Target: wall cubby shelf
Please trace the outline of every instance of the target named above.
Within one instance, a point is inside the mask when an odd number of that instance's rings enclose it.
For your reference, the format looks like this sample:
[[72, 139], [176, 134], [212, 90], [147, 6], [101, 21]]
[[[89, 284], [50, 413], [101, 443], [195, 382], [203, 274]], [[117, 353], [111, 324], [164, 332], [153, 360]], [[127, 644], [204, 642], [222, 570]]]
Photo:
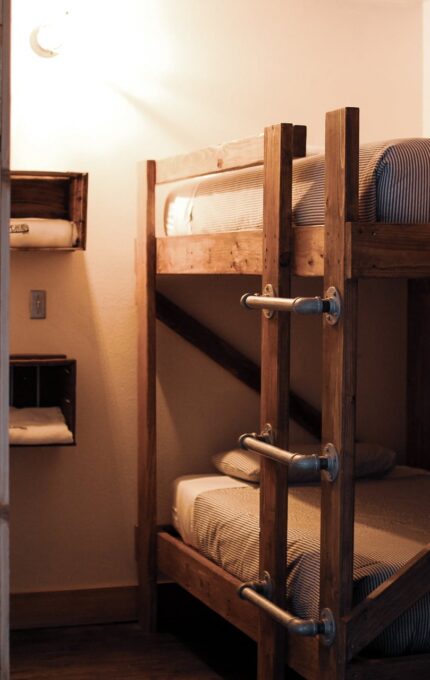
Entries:
[[11, 218], [23, 219], [66, 220], [76, 225], [76, 238], [73, 246], [47, 246], [15, 247], [11, 244], [11, 250], [52, 251], [68, 251], [85, 250], [86, 244], [88, 173], [35, 171], [10, 171], [11, 187]]
[[76, 359], [67, 359], [66, 355], [29, 355], [15, 354], [10, 356], [10, 406], [16, 409], [34, 409], [50, 407], [57, 407], [61, 409], [67, 428], [72, 434], [72, 441], [67, 443], [51, 441], [47, 443], [27, 443], [11, 444], [11, 446], [72, 446], [76, 444], [75, 434], [76, 404]]

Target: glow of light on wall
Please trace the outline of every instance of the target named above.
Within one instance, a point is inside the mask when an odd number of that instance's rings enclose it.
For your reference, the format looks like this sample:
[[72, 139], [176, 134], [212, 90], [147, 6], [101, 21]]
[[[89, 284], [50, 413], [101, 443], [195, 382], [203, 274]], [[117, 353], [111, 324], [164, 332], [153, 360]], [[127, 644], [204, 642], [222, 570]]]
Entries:
[[[132, 125], [142, 124], [146, 110], [162, 108], [167, 95], [163, 80], [172, 63], [169, 47], [160, 40], [161, 9], [156, 0], [132, 0], [123, 4], [120, 13], [115, 5], [102, 0], [39, 0], [14, 0], [12, 28], [13, 32], [12, 75], [12, 125], [15, 130], [15, 149], [33, 146], [33, 153], [37, 153], [37, 140], [26, 139], [29, 115], [32, 120], [31, 127], [39, 126], [40, 138], [62, 139], [63, 149], [76, 147], [76, 135], [93, 150], [105, 144], [110, 133], [112, 144], [123, 144], [125, 138], [131, 137], [129, 115]], [[58, 53], [54, 58], [41, 58], [30, 45], [30, 37], [41, 26], [45, 27], [41, 33], [41, 50]], [[55, 50], [55, 43], [63, 42], [60, 50]]]

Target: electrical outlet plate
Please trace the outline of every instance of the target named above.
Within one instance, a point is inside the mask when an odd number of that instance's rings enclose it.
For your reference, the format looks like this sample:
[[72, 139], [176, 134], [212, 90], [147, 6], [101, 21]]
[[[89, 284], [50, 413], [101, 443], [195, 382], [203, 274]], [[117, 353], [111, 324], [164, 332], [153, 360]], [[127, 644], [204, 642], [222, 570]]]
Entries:
[[42, 290], [30, 290], [30, 319], [46, 319], [46, 291]]

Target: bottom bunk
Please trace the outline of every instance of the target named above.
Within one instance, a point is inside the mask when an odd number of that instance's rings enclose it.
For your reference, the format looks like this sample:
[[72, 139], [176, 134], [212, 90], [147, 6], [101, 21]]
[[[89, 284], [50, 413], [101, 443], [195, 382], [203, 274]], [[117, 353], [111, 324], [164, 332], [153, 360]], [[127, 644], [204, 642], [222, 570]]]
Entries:
[[[255, 640], [258, 640], [258, 610], [237, 596], [237, 589], [242, 582], [258, 578], [259, 528], [259, 485], [220, 475], [200, 475], [180, 478], [176, 481], [173, 508], [173, 522], [181, 537], [163, 531], [159, 533], [158, 544], [160, 570]], [[382, 478], [365, 476], [356, 481], [356, 505], [354, 583], [354, 604], [360, 602], [417, 554], [430, 539], [428, 520], [430, 512], [430, 473], [398, 465]], [[320, 530], [319, 485], [308, 483], [290, 487], [289, 493], [288, 568], [288, 610], [300, 617], [318, 616], [319, 598], [319, 536]], [[427, 595], [405, 612], [369, 645], [364, 656], [353, 660], [348, 667], [348, 678], [397, 678], [413, 666], [416, 677], [428, 678], [430, 658], [430, 595]], [[318, 677], [318, 639], [294, 638], [288, 649], [288, 665], [307, 678]], [[358, 459], [364, 473], [368, 459], [366, 448], [358, 449]], [[387, 456], [383, 449], [379, 458], [386, 471]]]

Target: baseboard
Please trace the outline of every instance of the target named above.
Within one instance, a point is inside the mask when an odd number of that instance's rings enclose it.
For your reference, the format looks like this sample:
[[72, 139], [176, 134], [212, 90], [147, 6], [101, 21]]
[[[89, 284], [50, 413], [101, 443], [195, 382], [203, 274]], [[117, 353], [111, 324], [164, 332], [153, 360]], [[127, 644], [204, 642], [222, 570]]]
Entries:
[[122, 586], [89, 589], [21, 593], [11, 594], [10, 616], [12, 629], [20, 629], [54, 627], [122, 622], [137, 620], [137, 586]]

